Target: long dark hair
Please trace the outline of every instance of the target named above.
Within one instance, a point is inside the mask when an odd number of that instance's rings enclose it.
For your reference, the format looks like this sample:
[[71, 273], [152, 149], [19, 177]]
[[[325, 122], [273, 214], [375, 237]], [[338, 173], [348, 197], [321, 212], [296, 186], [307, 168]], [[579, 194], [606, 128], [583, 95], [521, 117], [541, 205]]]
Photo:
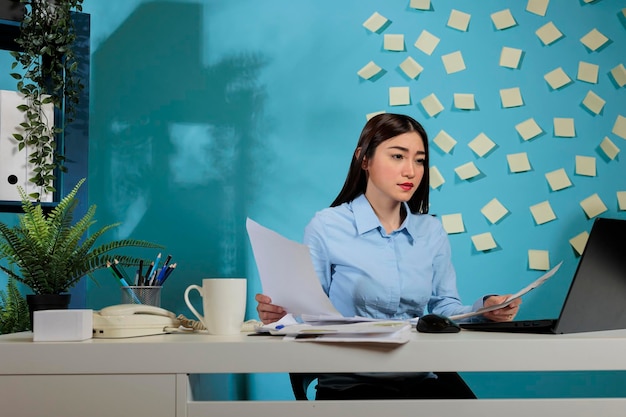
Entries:
[[413, 213], [428, 213], [429, 203], [429, 164], [428, 137], [422, 125], [409, 116], [400, 114], [384, 113], [373, 117], [367, 122], [362, 131], [356, 148], [361, 148], [357, 158], [356, 151], [353, 155], [350, 167], [344, 184], [338, 195], [332, 203], [331, 208], [353, 200], [361, 194], [365, 193], [367, 182], [366, 172], [362, 167], [364, 157], [371, 159], [376, 149], [382, 142], [407, 132], [417, 132], [423, 140], [425, 152], [424, 171], [423, 177], [416, 191], [408, 202], [409, 209]]

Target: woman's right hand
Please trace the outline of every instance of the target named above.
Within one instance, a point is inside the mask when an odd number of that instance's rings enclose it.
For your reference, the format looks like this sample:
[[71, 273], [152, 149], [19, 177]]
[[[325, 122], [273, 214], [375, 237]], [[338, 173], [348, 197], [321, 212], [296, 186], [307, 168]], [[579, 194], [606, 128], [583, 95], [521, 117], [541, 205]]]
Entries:
[[258, 315], [263, 324], [267, 324], [275, 322], [279, 320], [287, 314], [283, 307], [271, 304], [271, 298], [263, 294], [256, 294], [255, 299], [258, 303], [257, 308]]

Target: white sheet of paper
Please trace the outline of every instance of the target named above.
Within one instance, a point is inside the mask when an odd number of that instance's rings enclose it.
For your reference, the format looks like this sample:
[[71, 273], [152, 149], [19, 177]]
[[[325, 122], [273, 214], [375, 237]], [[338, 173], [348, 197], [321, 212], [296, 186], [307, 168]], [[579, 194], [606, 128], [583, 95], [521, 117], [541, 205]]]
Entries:
[[322, 288], [313, 266], [309, 249], [306, 245], [289, 240], [275, 232], [262, 226], [248, 218], [246, 222], [246, 226], [249, 236], [262, 285], [262, 292], [272, 298], [272, 303], [283, 307], [289, 313], [294, 315], [309, 314], [317, 315], [342, 316], [332, 304]]

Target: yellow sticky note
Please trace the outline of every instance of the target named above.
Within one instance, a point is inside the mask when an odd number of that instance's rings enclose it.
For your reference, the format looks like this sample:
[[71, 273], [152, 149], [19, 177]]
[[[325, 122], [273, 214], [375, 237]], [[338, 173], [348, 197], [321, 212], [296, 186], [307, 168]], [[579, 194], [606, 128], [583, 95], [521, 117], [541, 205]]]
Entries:
[[543, 202], [532, 206], [531, 205], [530, 210], [532, 215], [537, 225], [539, 225], [555, 220], [556, 216], [548, 200]]
[[424, 10], [429, 10], [430, 8], [430, 0], [410, 0], [409, 8], [410, 7], [415, 9]]
[[377, 65], [374, 61], [370, 61], [370, 62], [360, 69], [357, 73], [361, 78], [365, 79], [369, 79], [373, 77], [379, 73], [382, 69], [381, 67]]
[[570, 244], [576, 252], [580, 255], [584, 252], [585, 247], [589, 237], [589, 233], [585, 231], [570, 239], [569, 242]]
[[618, 115], [616, 119], [615, 123], [613, 127], [612, 132], [618, 136], [624, 139], [626, 139], [626, 117], [622, 116], [623, 115]]
[[549, 252], [545, 250], [539, 250], [529, 249], [528, 254], [529, 268], [535, 270], [541, 270], [546, 271], [550, 269]]
[[624, 65], [625, 64], [619, 64], [619, 65], [613, 68], [610, 72], [617, 85], [620, 87], [624, 87], [625, 84], [626, 86], [626, 69]]
[[480, 134], [467, 144], [479, 157], [482, 157], [492, 150], [496, 145], [488, 136], [483, 133]]
[[541, 16], [545, 16], [549, 2], [549, 0], [528, 0], [526, 8], [526, 11]]
[[500, 95], [502, 107], [505, 108], [518, 107], [524, 104], [519, 87], [513, 87], [515, 88], [500, 89]]
[[467, 31], [470, 21], [471, 15], [454, 9], [452, 9], [446, 26], [462, 31]]
[[530, 163], [526, 152], [521, 152], [523, 153], [509, 154], [507, 156], [507, 160], [509, 167], [510, 171], [514, 173], [521, 172], [525, 172], [531, 169]]
[[547, 173], [546, 172], [545, 176], [552, 191], [556, 191], [570, 187], [572, 184], [564, 168], [561, 168]]
[[585, 97], [582, 102], [583, 106], [590, 110], [593, 113], [597, 115], [601, 112], [606, 102], [606, 101], [590, 90]]
[[473, 243], [476, 250], [481, 251], [485, 251], [493, 249], [497, 247], [497, 245], [490, 232], [481, 234], [475, 235], [471, 237]]
[[618, 206], [619, 210], [623, 211], [626, 210], [626, 191], [617, 191], [616, 194], [618, 202]]
[[578, 80], [590, 83], [597, 84], [598, 78], [599, 69], [599, 65], [589, 63], [582, 61], [579, 62], [577, 77]]
[[451, 74], [465, 70], [466, 68], [462, 55], [461, 51], [458, 51], [448, 54], [442, 56], [442, 60], [447, 74]]
[[594, 28], [584, 36], [580, 40], [584, 45], [592, 51], [595, 51], [604, 45], [609, 39], [604, 35], [596, 29]]
[[432, 189], [436, 189], [445, 183], [445, 180], [443, 176], [439, 170], [436, 166], [433, 166], [429, 168], [429, 184]]
[[454, 93], [453, 98], [454, 96], [454, 106], [459, 109], [466, 110], [472, 110], [476, 108], [474, 94]]
[[509, 212], [495, 197], [481, 209], [481, 213], [493, 224], [495, 224]]
[[497, 30], [502, 30], [516, 25], [516, 22], [510, 10], [511, 9], [505, 9], [491, 14], [491, 18]]
[[514, 69], [518, 68], [521, 57], [523, 51], [520, 49], [508, 47], [503, 47], [501, 51], [499, 65], [503, 67], [513, 68]]
[[595, 193], [580, 202], [580, 205], [589, 219], [593, 218], [609, 210], [608, 209], [597, 193]]
[[543, 131], [533, 118], [530, 118], [525, 121], [520, 123], [515, 126], [515, 128], [522, 138], [526, 141], [531, 139], [537, 136], [543, 132]]
[[455, 213], [457, 214], [442, 215], [441, 220], [445, 231], [449, 234], [461, 233], [465, 231], [461, 213]]
[[535, 34], [537, 35], [544, 45], [548, 45], [554, 42], [562, 37], [563, 35], [559, 30], [554, 24], [553, 22], [549, 22], [536, 30]]
[[620, 151], [620, 150], [606, 135], [600, 145], [600, 147], [609, 159], [614, 160], [617, 155]]
[[561, 67], [560, 67], [544, 75], [544, 79], [547, 81], [551, 88], [555, 90], [560, 88], [570, 83], [571, 81], [570, 77], [567, 75]]
[[407, 57], [399, 66], [401, 69], [409, 78], [414, 79], [423, 71], [423, 67], [416, 61], [411, 57]]
[[409, 87], [389, 87], [389, 106], [395, 106], [410, 105], [410, 91]]
[[577, 175], [588, 176], [596, 176], [596, 157], [590, 157], [577, 155], [575, 158], [575, 172]]
[[390, 51], [396, 51], [396, 52], [405, 50], [404, 43], [404, 34], [384, 34], [384, 49]]
[[454, 169], [456, 173], [460, 179], [465, 180], [472, 178], [480, 174], [480, 172], [473, 162], [469, 162]]
[[444, 108], [443, 106], [434, 93], [426, 97], [421, 100], [421, 104], [430, 117], [433, 117], [440, 113]]
[[437, 46], [440, 40], [439, 38], [425, 30], [423, 30], [416, 41], [414, 45], [417, 48], [428, 55], [431, 55]]
[[375, 12], [362, 24], [365, 28], [372, 32], [376, 32], [382, 28], [389, 20], [377, 12]]
[[376, 111], [378, 112], [373, 112], [366, 114], [366, 120], [369, 121], [369, 120], [377, 115], [387, 113], [384, 111]]
[[555, 137], [575, 137], [575, 133], [574, 118], [553, 118], [554, 134]]
[[446, 153], [449, 153], [454, 147], [458, 142], [446, 132], [442, 130], [434, 137], [433, 141], [440, 149]]

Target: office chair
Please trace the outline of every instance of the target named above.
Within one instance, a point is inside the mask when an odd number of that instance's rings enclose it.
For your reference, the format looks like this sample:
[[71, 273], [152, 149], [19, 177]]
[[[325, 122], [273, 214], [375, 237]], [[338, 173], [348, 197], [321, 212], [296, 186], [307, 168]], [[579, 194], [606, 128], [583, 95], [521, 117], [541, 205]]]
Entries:
[[308, 388], [311, 383], [317, 378], [317, 374], [307, 373], [290, 373], [289, 375], [292, 388], [294, 395], [296, 400], [308, 400], [307, 393]]

